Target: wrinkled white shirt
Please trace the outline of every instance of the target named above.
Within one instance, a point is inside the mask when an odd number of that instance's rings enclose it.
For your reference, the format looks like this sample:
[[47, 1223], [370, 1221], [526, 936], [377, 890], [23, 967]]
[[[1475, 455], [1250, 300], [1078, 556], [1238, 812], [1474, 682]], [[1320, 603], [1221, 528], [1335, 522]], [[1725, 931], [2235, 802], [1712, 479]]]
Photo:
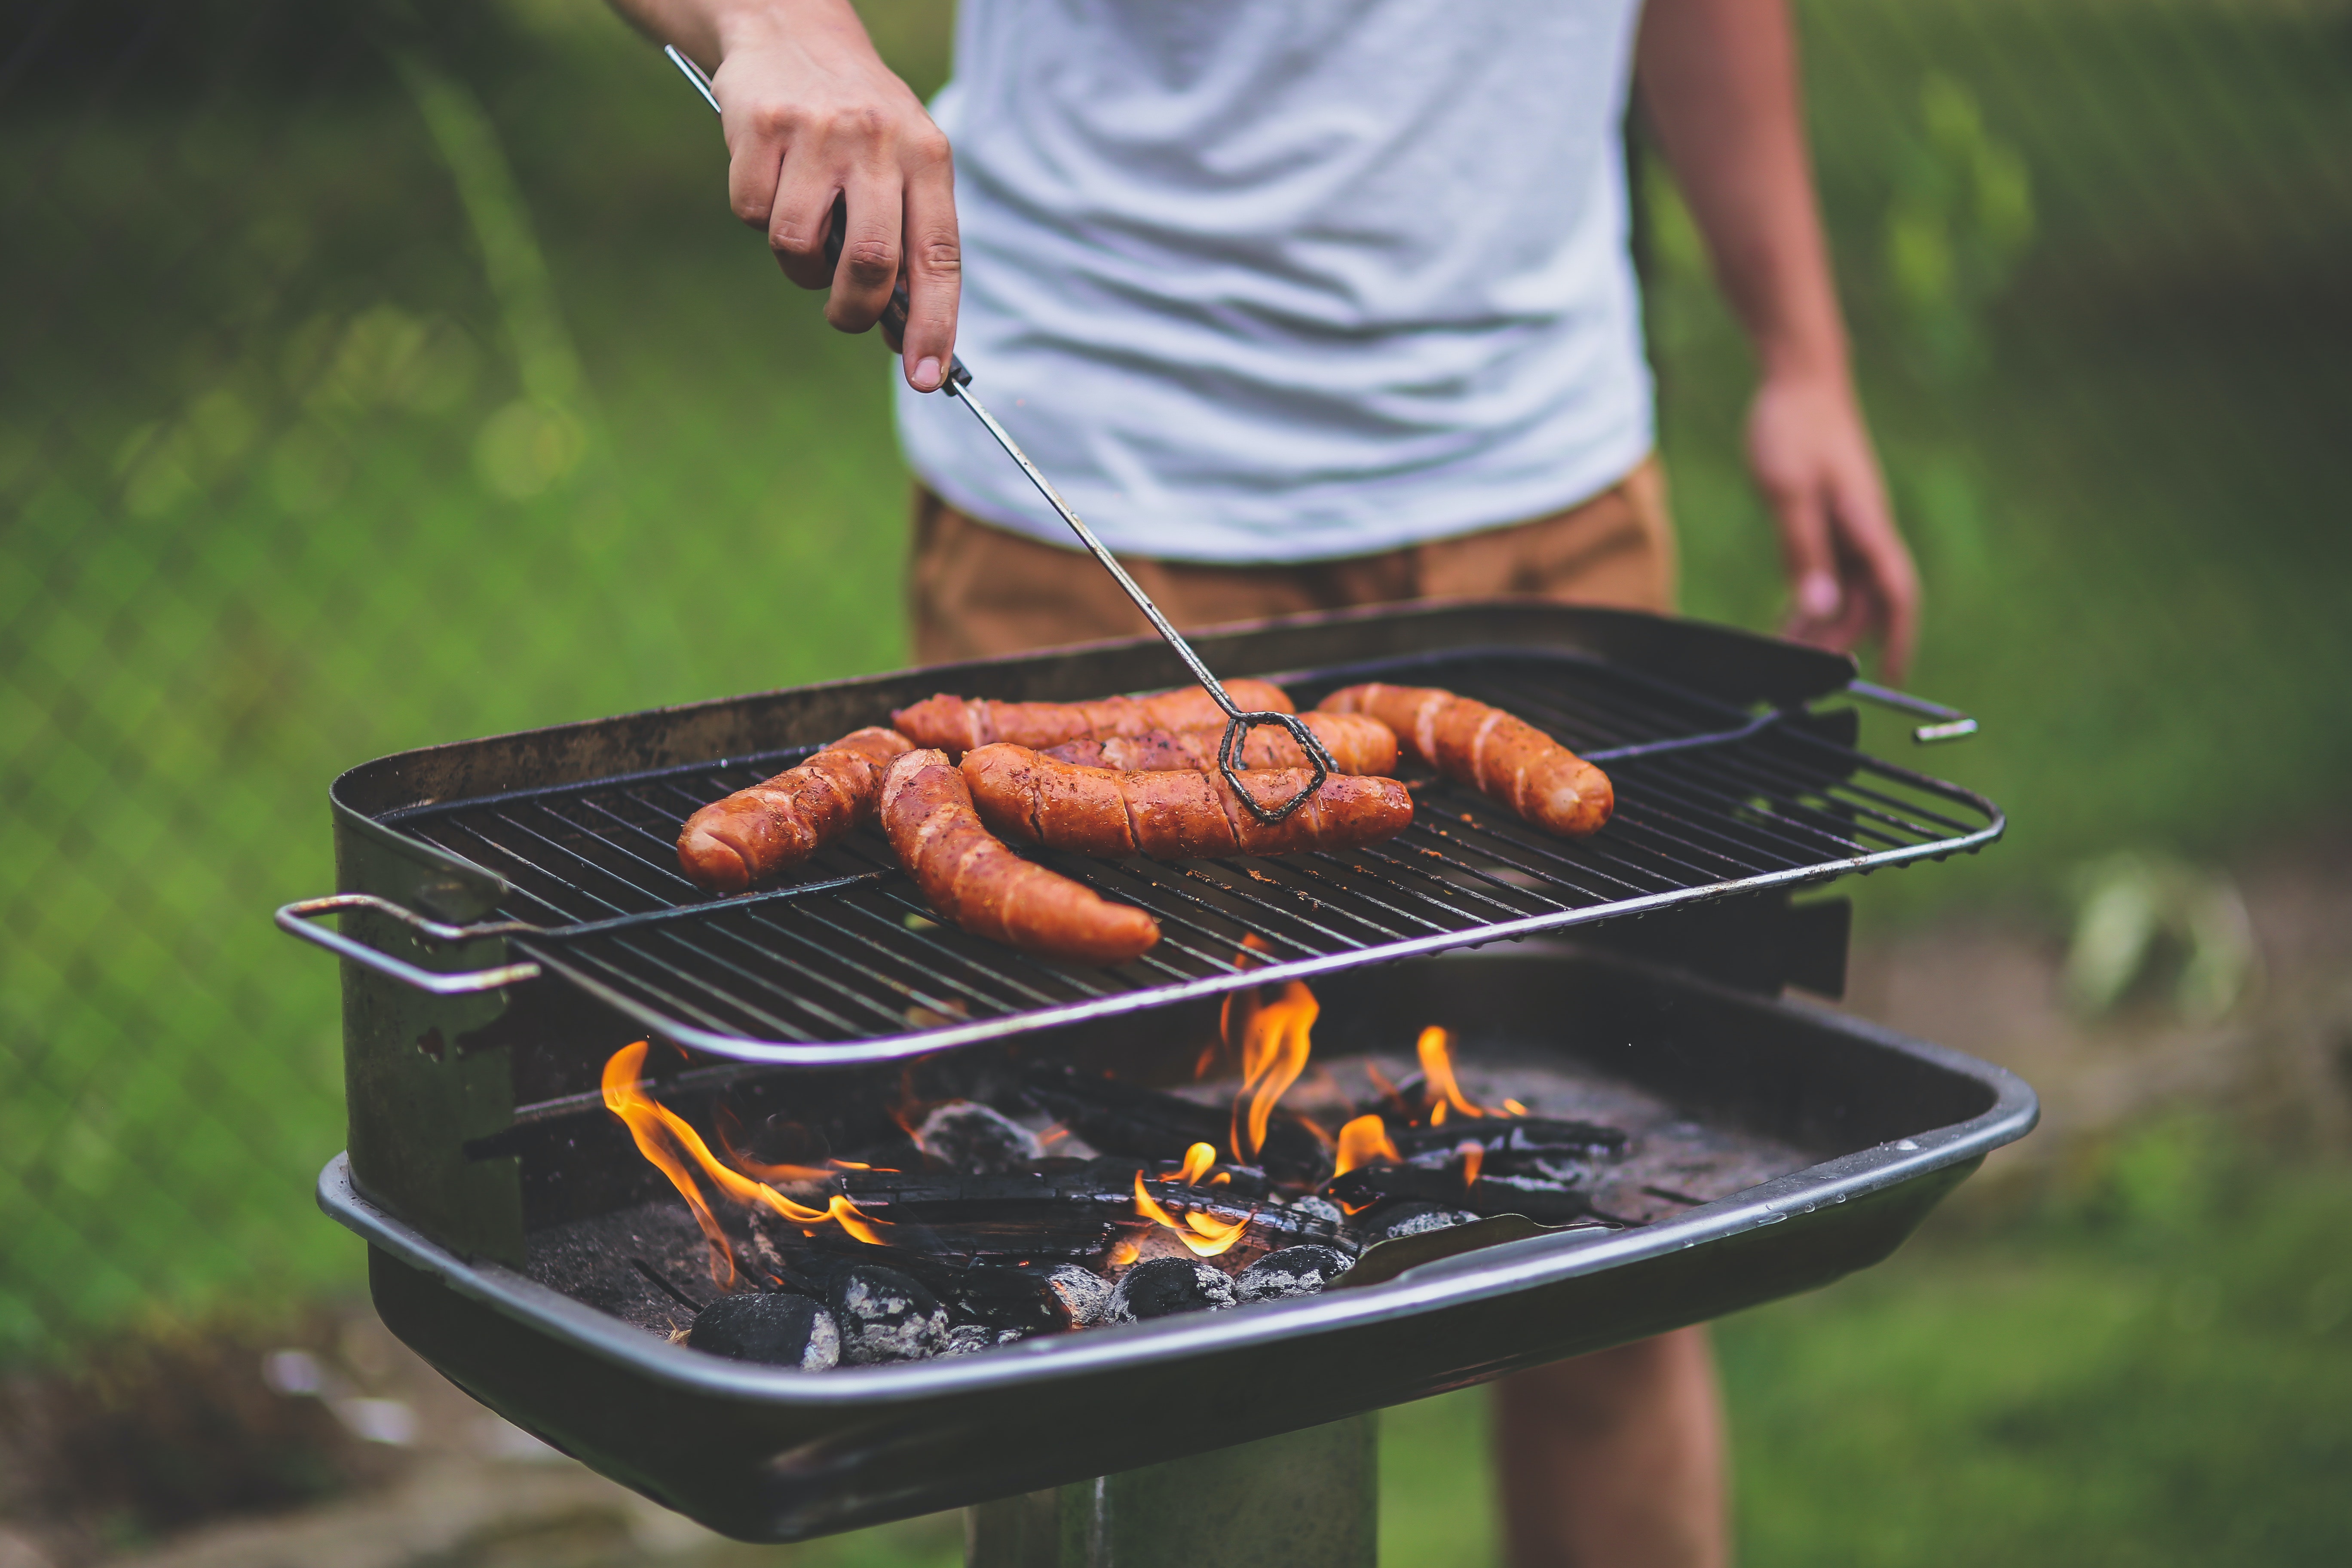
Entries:
[[[1621, 135], [1639, 0], [961, 0], [955, 77], [932, 107], [954, 146], [965, 272], [958, 346], [988, 405], [1105, 542], [1124, 553], [1195, 561], [1278, 563], [1349, 556], [1531, 519], [1599, 493], [1633, 468], [1653, 446], [1652, 398], [1630, 258]], [[917, 475], [959, 510], [1058, 545], [1076, 542], [966, 409], [899, 384], [898, 413], [903, 447]]]

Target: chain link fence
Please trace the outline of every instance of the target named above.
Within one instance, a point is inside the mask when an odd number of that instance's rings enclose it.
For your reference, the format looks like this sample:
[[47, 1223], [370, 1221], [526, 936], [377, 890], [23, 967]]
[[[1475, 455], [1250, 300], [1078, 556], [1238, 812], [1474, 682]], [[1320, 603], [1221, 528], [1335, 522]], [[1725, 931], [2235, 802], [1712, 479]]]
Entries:
[[[341, 1138], [336, 975], [268, 929], [272, 906], [331, 888], [324, 787], [341, 767], [425, 742], [888, 667], [906, 656], [896, 606], [905, 494], [877, 346], [832, 335], [723, 207], [723, 155], [704, 107], [593, 0], [434, 5], [339, 0], [45, 0], [0, 22], [0, 1363], [55, 1357], [126, 1321], [350, 1287], [359, 1249], [310, 1210], [308, 1186]], [[2324, 810], [2350, 753], [2346, 335], [2352, 247], [2352, 12], [2290, 0], [1811, 0], [1802, 10], [1822, 186], [1870, 405], [1932, 594], [1920, 689], [1983, 713], [1989, 737], [1952, 766], [2017, 809], [2015, 843], [1933, 891], [2017, 891], [2070, 856], [2148, 839], [2214, 850]], [[1769, 626], [1779, 592], [1769, 538], [1736, 456], [1748, 366], [1663, 165], [1643, 162], [1654, 338], [1696, 612]], [[947, 5], [874, 1], [884, 49], [926, 91], [945, 74]]]

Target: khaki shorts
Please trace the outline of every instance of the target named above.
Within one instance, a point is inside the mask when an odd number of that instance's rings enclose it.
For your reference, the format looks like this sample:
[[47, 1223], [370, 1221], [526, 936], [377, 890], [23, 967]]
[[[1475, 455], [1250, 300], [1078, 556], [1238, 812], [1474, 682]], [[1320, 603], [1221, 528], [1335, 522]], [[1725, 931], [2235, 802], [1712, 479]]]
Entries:
[[[1423, 599], [1527, 594], [1572, 603], [1670, 611], [1675, 602], [1676, 557], [1662, 466], [1653, 456], [1610, 489], [1553, 516], [1363, 556], [1275, 566], [1226, 566], [1122, 556], [1122, 564], [1177, 626], [1189, 628], [1284, 615]], [[917, 658], [929, 664], [1147, 633], [1150, 626], [1108, 574], [1083, 551], [1057, 548], [971, 520], [919, 485], [914, 496], [914, 539], [908, 586]]]

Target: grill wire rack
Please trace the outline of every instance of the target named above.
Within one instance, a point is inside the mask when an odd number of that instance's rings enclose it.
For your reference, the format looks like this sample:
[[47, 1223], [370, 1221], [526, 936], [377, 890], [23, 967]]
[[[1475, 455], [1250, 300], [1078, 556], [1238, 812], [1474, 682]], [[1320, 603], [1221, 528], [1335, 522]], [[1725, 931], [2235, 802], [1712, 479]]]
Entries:
[[[1444, 686], [1517, 714], [1611, 772], [1618, 804], [1601, 832], [1573, 842], [1545, 836], [1472, 789], [1406, 772], [1417, 809], [1407, 831], [1381, 847], [1267, 858], [1106, 861], [1024, 846], [1022, 853], [1159, 919], [1163, 940], [1143, 957], [1110, 971], [1055, 963], [975, 938], [937, 921], [877, 830], [864, 828], [766, 889], [713, 900], [677, 870], [675, 843], [687, 816], [814, 752], [810, 746], [383, 812], [382, 825], [501, 878], [511, 890], [490, 923], [444, 927], [361, 894], [315, 901], [301, 915], [365, 903], [442, 941], [500, 935], [525, 962], [467, 975], [425, 974], [436, 991], [480, 990], [554, 972], [677, 1043], [734, 1060], [808, 1065], [871, 1062], [1355, 966], [1977, 849], [2003, 831], [2000, 811], [1977, 794], [1877, 760], [1840, 742], [1836, 725], [1796, 710], [1747, 710], [1643, 673], [1575, 654], [1519, 649], [1422, 655], [1280, 678], [1303, 710], [1337, 687], [1372, 678]], [[312, 926], [301, 932], [383, 968], [383, 957]]]

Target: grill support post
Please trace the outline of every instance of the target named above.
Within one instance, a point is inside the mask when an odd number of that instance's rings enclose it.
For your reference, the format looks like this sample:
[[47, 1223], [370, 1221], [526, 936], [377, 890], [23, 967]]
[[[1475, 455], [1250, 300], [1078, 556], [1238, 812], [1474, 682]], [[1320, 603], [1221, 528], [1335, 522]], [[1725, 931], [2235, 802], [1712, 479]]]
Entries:
[[1341, 1421], [1146, 1468], [967, 1508], [965, 1568], [1375, 1568], [1377, 1558], [1377, 1416], [1370, 1412]]

